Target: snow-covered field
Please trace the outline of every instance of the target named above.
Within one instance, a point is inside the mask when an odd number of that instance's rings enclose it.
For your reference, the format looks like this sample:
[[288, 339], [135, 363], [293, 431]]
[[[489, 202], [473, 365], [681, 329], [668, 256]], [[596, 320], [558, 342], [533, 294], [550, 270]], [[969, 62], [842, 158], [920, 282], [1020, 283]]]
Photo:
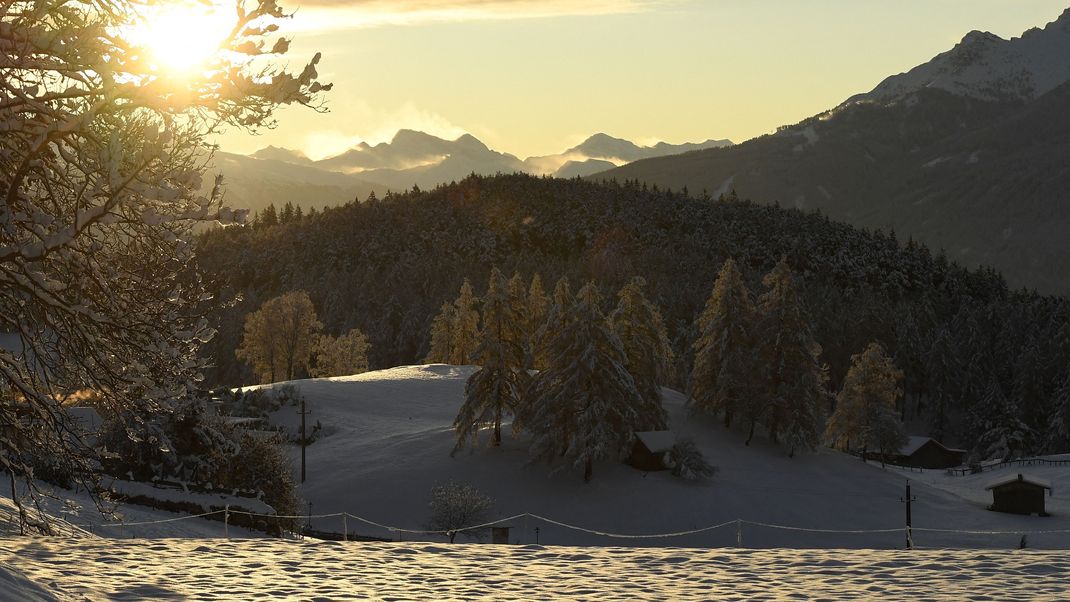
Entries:
[[461, 545], [425, 543], [317, 543], [276, 540], [204, 540], [0, 539], [0, 563], [14, 563], [26, 576], [63, 599], [114, 600], [181, 599], [200, 600], [334, 600], [357, 599], [394, 600], [466, 600], [477, 599], [698, 600], [885, 599], [900, 600], [1056, 600], [1070, 597], [1070, 559], [1063, 553], [1023, 551], [768, 550]]
[[[913, 482], [913, 525], [918, 528], [1009, 532], [1002, 534], [914, 531], [917, 546], [1017, 548], [1023, 531], [1070, 530], [1070, 466], [1038, 471], [1054, 484], [1054, 496], [1047, 499], [1049, 517], [1014, 516], [987, 511], [992, 496], [983, 486], [1001, 473], [949, 478], [941, 472], [911, 473], [887, 469], [829, 449], [788, 458], [782, 449], [760, 439], [745, 447], [744, 434], [723, 428], [717, 421], [688, 416], [681, 393], [664, 390], [671, 429], [693, 439], [719, 471], [709, 483], [688, 483], [663, 472], [644, 473], [618, 462], [596, 464], [593, 482], [585, 485], [579, 473], [567, 471], [552, 475], [544, 464], [526, 466], [526, 440], [506, 433], [503, 448], [464, 450], [450, 458], [454, 440], [451, 425], [463, 398], [465, 380], [473, 367], [433, 365], [402, 367], [347, 377], [294, 382], [307, 399], [311, 423], [321, 422], [324, 435], [307, 449], [308, 480], [299, 491], [312, 504], [312, 514], [352, 513], [392, 526], [421, 530], [427, 522], [428, 492], [434, 484], [450, 480], [474, 484], [495, 500], [493, 519], [529, 512], [593, 530], [626, 534], [651, 534], [692, 530], [739, 519], [751, 522], [743, 525], [742, 542], [745, 547], [847, 548], [897, 548], [905, 546], [903, 497], [907, 479]], [[679, 546], [718, 547], [738, 545], [736, 526], [675, 538], [617, 539], [569, 529], [529, 518], [511, 522], [510, 541], [525, 544]], [[1070, 548], [1070, 533], [1029, 534], [1030, 547]], [[832, 533], [772, 528], [753, 522], [820, 530], [901, 530], [887, 533]], [[350, 531], [397, 539], [398, 533], [358, 524], [350, 518]], [[297, 425], [296, 408], [286, 406], [272, 418], [277, 424]], [[341, 517], [312, 520], [317, 529], [342, 531]]]
[[[462, 399], [465, 380], [474, 368], [433, 365], [404, 367], [347, 377], [297, 382], [323, 435], [308, 448], [309, 480], [300, 489], [315, 515], [347, 512], [390, 526], [420, 530], [426, 524], [428, 495], [431, 486], [450, 480], [474, 484], [495, 499], [492, 520], [529, 512], [590, 530], [578, 530], [529, 516], [511, 520], [510, 546], [445, 544], [440, 536], [398, 532], [348, 518], [349, 532], [405, 540], [377, 543], [278, 540], [233, 527], [224, 540], [222, 523], [133, 506], [120, 508], [127, 523], [149, 523], [108, 528], [85, 494], [57, 491], [58, 499], [45, 501], [45, 510], [70, 522], [61, 538], [13, 537], [11, 521], [0, 535], [0, 600], [287, 599], [554, 599], [852, 599], [885, 597], [918, 600], [1070, 599], [1070, 561], [1064, 552], [1043, 549], [1070, 547], [1070, 467], [1009, 468], [965, 477], [881, 467], [827, 449], [789, 459], [781, 449], [762, 440], [745, 447], [742, 435], [711, 420], [687, 416], [680, 393], [665, 391], [672, 430], [693, 439], [719, 471], [710, 482], [688, 483], [663, 472], [645, 473], [609, 460], [596, 465], [592, 484], [569, 470], [551, 476], [545, 465], [526, 466], [526, 440], [508, 435], [501, 449], [482, 448], [449, 456], [454, 443], [451, 424]], [[987, 511], [990, 495], [983, 486], [1006, 473], [1022, 471], [1053, 482], [1054, 494], [1046, 500], [1050, 517], [1014, 516]], [[912, 485], [915, 550], [904, 550], [902, 494], [908, 478]], [[607, 537], [590, 531], [643, 535], [699, 529], [721, 523], [725, 526], [683, 536], [636, 539]], [[315, 529], [342, 531], [341, 516], [312, 518]], [[296, 408], [285, 407], [272, 416], [275, 424], [296, 425]], [[11, 501], [0, 496], [0, 527], [12, 513]], [[1016, 550], [1025, 532], [1030, 550]]]

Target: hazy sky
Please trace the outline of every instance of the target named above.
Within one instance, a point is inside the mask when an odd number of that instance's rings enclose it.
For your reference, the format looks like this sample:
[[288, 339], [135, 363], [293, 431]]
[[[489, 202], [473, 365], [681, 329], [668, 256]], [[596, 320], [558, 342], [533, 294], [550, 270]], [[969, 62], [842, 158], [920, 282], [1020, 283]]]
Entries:
[[315, 158], [338, 153], [355, 143], [387, 141], [398, 128], [417, 129], [452, 138], [468, 131], [495, 149], [525, 156], [559, 152], [597, 131], [646, 143], [662, 140], [675, 143], [723, 137], [739, 142], [820, 112], [952, 47], [971, 29], [987, 30], [1006, 38], [1056, 19], [1070, 4], [1070, 0], [302, 0], [283, 5], [299, 9], [292, 23], [294, 63], [316, 50], [324, 52], [320, 72], [336, 86], [329, 96], [330, 114], [294, 109], [279, 112], [280, 127], [259, 136], [229, 134], [220, 139], [225, 151], [249, 152], [270, 144], [300, 149]]

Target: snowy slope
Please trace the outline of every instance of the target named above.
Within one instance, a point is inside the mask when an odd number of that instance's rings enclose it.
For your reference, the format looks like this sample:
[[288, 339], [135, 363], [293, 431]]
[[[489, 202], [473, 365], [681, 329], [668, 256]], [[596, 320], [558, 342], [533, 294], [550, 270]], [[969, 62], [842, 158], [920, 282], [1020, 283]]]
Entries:
[[[496, 500], [495, 519], [528, 512], [597, 531], [627, 534], [649, 534], [692, 530], [737, 519], [815, 529], [862, 530], [902, 528], [904, 481], [918, 477], [884, 469], [828, 449], [790, 459], [781, 450], [761, 440], [744, 447], [744, 436], [705, 419], [688, 418], [681, 393], [664, 391], [672, 430], [695, 439], [709, 461], [721, 469], [710, 483], [686, 483], [666, 473], [644, 473], [617, 462], [597, 464], [593, 482], [585, 485], [579, 473], [563, 472], [551, 476], [545, 465], [526, 466], [526, 441], [507, 435], [502, 449], [465, 450], [450, 458], [453, 441], [451, 424], [462, 401], [465, 379], [476, 368], [432, 365], [403, 367], [348, 377], [295, 382], [309, 401], [310, 424], [321, 422], [325, 435], [307, 449], [308, 481], [299, 490], [316, 514], [347, 512], [395, 527], [421, 529], [427, 521], [428, 490], [435, 484], [450, 480], [472, 483]], [[921, 483], [914, 487], [914, 527], [1010, 531], [1070, 528], [1070, 487], [1059, 486], [1065, 477], [1046, 475], [1056, 481], [1051, 517], [1022, 517], [989, 512], [982, 501], [983, 486], [965, 479], [956, 489]], [[575, 545], [599, 544], [713, 546], [735, 545], [737, 532], [734, 526], [677, 538], [622, 540], [576, 531], [529, 518], [511, 524], [511, 540], [534, 544], [538, 526], [540, 543]], [[795, 531], [745, 524], [742, 533], [744, 545], [760, 547], [901, 547], [904, 532], [851, 534]], [[1019, 535], [985, 535], [917, 533], [915, 539], [919, 546], [1016, 547]], [[1031, 546], [1070, 547], [1068, 534], [1030, 536]], [[350, 518], [350, 529], [369, 535], [393, 537], [398, 534], [367, 526], [356, 527]], [[294, 407], [277, 412], [274, 420], [293, 426], [298, 421]], [[314, 520], [316, 528], [341, 531], [341, 518]]]
[[954, 48], [915, 68], [904, 74], [889, 77], [869, 93], [851, 99], [889, 100], [899, 98], [924, 88], [939, 88], [958, 95], [987, 100], [1032, 100], [1070, 80], [1070, 8], [1062, 16], [1042, 29], [1034, 28], [1024, 33], [1021, 37], [1005, 40], [991, 33], [976, 31], [970, 32]]

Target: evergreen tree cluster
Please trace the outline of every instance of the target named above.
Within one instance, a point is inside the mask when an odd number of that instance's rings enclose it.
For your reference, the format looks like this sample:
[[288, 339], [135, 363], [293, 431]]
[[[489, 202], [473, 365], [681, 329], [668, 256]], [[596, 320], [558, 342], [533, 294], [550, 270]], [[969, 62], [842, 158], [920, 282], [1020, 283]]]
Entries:
[[[212, 230], [199, 238], [199, 260], [223, 298], [242, 298], [212, 317], [219, 334], [208, 346], [218, 365], [208, 378], [223, 385], [251, 380], [247, 368], [231, 360], [241, 338], [242, 317], [265, 300], [294, 289], [307, 290], [328, 330], [341, 333], [359, 327], [372, 345], [368, 363], [374, 368], [418, 362], [432, 350], [431, 325], [443, 301], [455, 295], [466, 274], [487, 274], [494, 265], [509, 273], [541, 274], [546, 281], [594, 282], [604, 290], [620, 290], [634, 274], [644, 277], [651, 300], [661, 309], [674, 355], [669, 382], [683, 390], [694, 366], [695, 344], [706, 328], [693, 320], [709, 297], [709, 287], [730, 257], [735, 260], [738, 280], [754, 291], [763, 290], [761, 279], [783, 260], [796, 276], [794, 293], [827, 371], [828, 390], [841, 391], [853, 357], [873, 342], [879, 342], [903, 373], [899, 415], [951, 444], [974, 446], [995, 431], [1008, 433], [1008, 441], [1022, 441], [999, 448], [1015, 454], [1070, 449], [1070, 306], [1065, 299], [1009, 290], [1002, 276], [987, 268], [971, 271], [911, 240], [901, 244], [892, 233], [856, 229], [814, 213], [753, 204], [732, 194], [714, 199], [627, 182], [595, 183], [513, 175], [470, 178], [431, 190], [371, 198], [271, 227]], [[751, 420], [742, 404], [748, 394], [728, 380], [716, 398], [732, 406], [733, 420]], [[783, 357], [806, 358], [804, 331], [773, 352]], [[779, 397], [814, 388], [814, 378], [798, 380], [782, 374]], [[525, 365], [545, 369], [549, 359], [534, 352]], [[777, 426], [778, 438], [796, 440], [801, 434]], [[761, 313], [761, 297], [739, 313]], [[545, 303], [546, 321], [565, 319]], [[807, 418], [778, 414], [777, 423]], [[721, 353], [727, 353], [739, 344], [724, 341]], [[485, 291], [488, 283], [479, 278], [470, 284]], [[797, 319], [787, 307], [777, 319]], [[995, 404], [1009, 409], [992, 414], [987, 409]]]
[[[532, 459], [583, 470], [586, 481], [592, 477], [594, 461], [622, 456], [630, 447], [635, 431], [665, 429], [667, 419], [661, 404], [660, 387], [666, 377], [672, 353], [659, 311], [644, 296], [642, 278], [636, 278], [621, 290], [619, 303], [609, 316], [602, 311], [603, 300], [596, 284], [588, 282], [574, 297], [567, 279], [562, 277], [555, 286], [554, 303], [547, 308], [545, 323], [533, 322], [530, 308], [547, 306], [537, 274], [528, 288], [519, 274], [508, 281], [497, 267], [491, 271], [487, 292], [478, 302], [482, 305], [482, 327], [477, 324], [469, 333], [479, 340], [473, 358], [481, 367], [468, 378], [463, 404], [454, 423], [458, 449], [477, 440], [480, 430], [492, 428], [491, 445], [501, 445], [503, 419], [512, 415], [514, 432], [526, 431], [531, 438], [529, 451]], [[447, 304], [433, 323], [432, 339], [441, 339], [458, 304]], [[536, 357], [546, 359], [545, 367], [532, 376], [527, 362]], [[476, 302], [466, 279], [459, 298]]]

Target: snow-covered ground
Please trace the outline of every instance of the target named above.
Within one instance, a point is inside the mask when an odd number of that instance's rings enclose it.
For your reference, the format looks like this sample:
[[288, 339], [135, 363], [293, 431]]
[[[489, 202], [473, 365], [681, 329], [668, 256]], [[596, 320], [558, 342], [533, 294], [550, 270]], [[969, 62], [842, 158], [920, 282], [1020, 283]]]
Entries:
[[54, 539], [0, 539], [0, 563], [16, 563], [26, 576], [63, 599], [116, 600], [179, 599], [214, 600], [331, 600], [364, 599], [388, 600], [557, 599], [614, 600], [780, 600], [803, 599], [848, 600], [868, 599], [917, 600], [1059, 600], [1070, 596], [1070, 559], [1063, 553], [1028, 551], [759, 550], [461, 545], [422, 543], [319, 543], [276, 540], [70, 540]]
[[[1054, 496], [1048, 499], [1049, 517], [1014, 516], [986, 510], [992, 495], [983, 488], [997, 473], [962, 477], [885, 470], [839, 452], [823, 450], [790, 458], [778, 447], [760, 439], [745, 447], [743, 434], [727, 429], [711, 419], [688, 417], [681, 393], [664, 391], [672, 430], [694, 439], [719, 472], [707, 483], [688, 483], [663, 472], [644, 473], [616, 461], [596, 464], [593, 483], [585, 484], [579, 473], [567, 471], [552, 475], [544, 464], [526, 466], [526, 440], [506, 433], [503, 448], [464, 450], [451, 457], [454, 439], [451, 424], [462, 401], [464, 384], [473, 367], [433, 365], [402, 367], [347, 377], [294, 382], [308, 400], [309, 424], [323, 424], [322, 438], [307, 448], [308, 480], [299, 491], [312, 505], [312, 514], [352, 513], [389, 526], [421, 530], [428, 520], [428, 494], [433, 485], [451, 480], [473, 484], [495, 500], [493, 519], [530, 513], [596, 531], [624, 534], [650, 534], [687, 531], [741, 519], [743, 547], [850, 548], [897, 548], [905, 546], [903, 494], [908, 478], [912, 483], [914, 528], [1008, 533], [950, 533], [915, 530], [916, 546], [1017, 548], [1023, 532], [1070, 530], [1070, 467], [1050, 468], [1037, 475], [1054, 482]], [[619, 539], [578, 531], [529, 517], [510, 522], [510, 542], [528, 544], [722, 547], [738, 545], [738, 525], [673, 538]], [[1029, 534], [1029, 547], [1070, 548], [1070, 532]], [[399, 533], [349, 521], [350, 532], [397, 539]], [[273, 422], [294, 426], [299, 418], [294, 407], [285, 407], [273, 416]], [[895, 530], [883, 533], [831, 533], [761, 526], [757, 523], [818, 530]], [[312, 519], [316, 529], [342, 531], [341, 517]], [[404, 533], [399, 537], [429, 539]]]

